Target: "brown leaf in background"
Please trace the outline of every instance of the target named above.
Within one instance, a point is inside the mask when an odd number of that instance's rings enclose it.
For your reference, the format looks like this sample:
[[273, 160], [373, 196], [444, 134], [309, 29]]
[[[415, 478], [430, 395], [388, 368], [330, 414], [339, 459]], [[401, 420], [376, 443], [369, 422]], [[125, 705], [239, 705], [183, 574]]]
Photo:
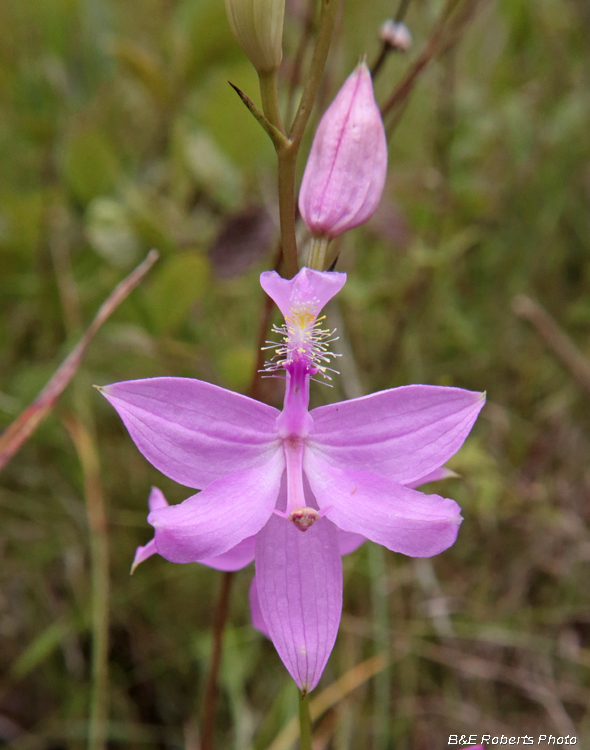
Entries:
[[275, 233], [274, 223], [266, 210], [258, 206], [252, 206], [228, 218], [208, 251], [208, 255], [214, 272], [217, 277], [226, 279], [242, 275], [252, 265], [266, 256], [268, 252]]

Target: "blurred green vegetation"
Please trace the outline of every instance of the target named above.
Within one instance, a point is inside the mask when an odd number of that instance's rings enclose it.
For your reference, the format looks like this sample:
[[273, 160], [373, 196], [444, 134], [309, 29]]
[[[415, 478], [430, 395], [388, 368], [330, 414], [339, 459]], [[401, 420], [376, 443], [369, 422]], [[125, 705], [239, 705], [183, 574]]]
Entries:
[[[157, 484], [174, 503], [188, 495], [143, 460], [114, 413], [89, 384], [170, 374], [196, 377], [245, 392], [251, 379], [263, 299], [257, 274], [273, 265], [276, 237], [275, 158], [269, 142], [227, 84], [228, 79], [257, 99], [257, 80], [228, 31], [222, 0], [4, 0], [0, 5], [0, 427], [6, 427], [40, 390], [116, 283], [155, 245], [162, 260], [99, 333], [73, 383], [49, 418], [2, 473], [0, 593], [0, 741], [20, 749], [84, 747], [90, 685], [89, 548], [81, 468], [63, 419], [76, 410], [96, 425], [111, 544], [110, 746], [194, 748], [208, 660], [212, 614], [221, 574], [197, 565], [178, 566], [153, 558], [128, 577], [134, 549], [152, 536], [145, 520], [149, 487]], [[514, 294], [525, 292], [545, 306], [583, 352], [590, 356], [590, 44], [590, 7], [587, 0], [504, 0], [485, 2], [460, 40], [430, 67], [417, 86], [390, 143], [390, 177], [378, 216], [341, 242], [339, 268], [350, 274], [338, 310], [365, 392], [417, 381], [488, 390], [488, 405], [465, 446], [449, 465], [462, 476], [435, 487], [461, 503], [465, 519], [456, 545], [428, 563], [365, 546], [345, 560], [345, 602], [340, 636], [318, 691], [377, 651], [390, 652], [394, 665], [344, 699], [319, 723], [320, 747], [430, 750], [445, 747], [448, 734], [577, 734], [579, 747], [590, 740], [590, 532], [590, 411], [587, 394], [511, 306]], [[295, 712], [295, 689], [271, 645], [249, 627], [247, 590], [252, 570], [237, 574], [225, 647], [218, 721], [218, 748], [264, 749]], [[363, 52], [376, 57], [378, 25], [396, 10], [390, 2], [346, 0], [321, 99], [325, 105]], [[231, 219], [259, 206], [275, 221], [260, 246], [216, 243]], [[414, 0], [406, 17], [419, 52], [442, 6], [437, 0]], [[301, 2], [292, 1], [286, 22], [284, 86], [302, 29]], [[392, 55], [376, 83], [378, 99], [387, 97], [409, 61]], [[346, 382], [336, 380], [333, 391], [317, 385], [312, 397], [316, 405], [345, 397]], [[266, 393], [280, 404], [280, 391]]]

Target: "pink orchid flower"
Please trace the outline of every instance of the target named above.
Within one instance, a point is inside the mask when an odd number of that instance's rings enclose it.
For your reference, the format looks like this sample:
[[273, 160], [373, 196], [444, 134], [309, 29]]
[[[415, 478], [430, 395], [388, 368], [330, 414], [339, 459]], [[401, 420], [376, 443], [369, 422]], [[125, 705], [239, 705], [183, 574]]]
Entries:
[[286, 325], [275, 330], [284, 337], [266, 371], [285, 370], [286, 392], [282, 411], [211, 384], [192, 379], [167, 377], [115, 383], [100, 390], [117, 410], [139, 450], [155, 467], [177, 482], [202, 491], [177, 505], [166, 506], [156, 497], [147, 521], [155, 528], [154, 548], [166, 559], [179, 563], [207, 561], [230, 553], [224, 565], [254, 544], [257, 598], [265, 627], [288, 671], [304, 693], [315, 688], [335, 642], [342, 609], [342, 550], [368, 539], [409, 556], [422, 557], [436, 555], [454, 543], [462, 519], [456, 502], [436, 495], [425, 495], [410, 488], [441, 467], [462, 445], [484, 403], [486, 395], [457, 388], [415, 385], [383, 391], [369, 396], [308, 410], [310, 378], [328, 374], [330, 332], [321, 329], [320, 310], [345, 284], [346, 274], [314, 271], [305, 268], [289, 281], [272, 272], [262, 273], [261, 284], [285, 316]]

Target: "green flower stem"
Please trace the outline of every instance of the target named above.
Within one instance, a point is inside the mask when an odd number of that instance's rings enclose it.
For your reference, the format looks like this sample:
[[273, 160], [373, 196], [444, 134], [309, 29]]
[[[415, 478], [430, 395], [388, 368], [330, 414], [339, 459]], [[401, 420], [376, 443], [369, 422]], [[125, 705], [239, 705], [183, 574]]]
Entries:
[[88, 750], [102, 750], [106, 747], [109, 692], [108, 681], [109, 613], [109, 544], [105, 502], [102, 491], [99, 460], [94, 441], [90, 432], [78, 416], [64, 417], [64, 422], [72, 438], [81, 463], [86, 504], [88, 526], [90, 541], [91, 587], [92, 655], [92, 683], [90, 699], [90, 711], [88, 735]]
[[[297, 158], [300, 145], [322, 78], [330, 46], [339, 0], [322, 0], [318, 33], [309, 71], [297, 112], [289, 136], [289, 141], [287, 145], [277, 147], [278, 167], [279, 209], [283, 255], [286, 275], [290, 278], [296, 274], [299, 268], [295, 227], [295, 192]], [[269, 113], [264, 113], [269, 117]]]
[[308, 257], [307, 266], [311, 269], [322, 271], [324, 270], [326, 254], [330, 239], [328, 236], [315, 237], [312, 237]]
[[322, 0], [317, 38], [309, 71], [297, 112], [289, 136], [292, 142], [298, 146], [302, 138], [318, 92], [330, 47], [333, 30], [337, 13], [339, 0]]
[[296, 170], [298, 146], [291, 143], [288, 147], [277, 149], [278, 164], [279, 211], [282, 249], [286, 277], [291, 278], [296, 275], [299, 269], [296, 235], [295, 212], [296, 201], [295, 194]]
[[312, 726], [309, 705], [309, 694], [302, 694], [299, 703], [300, 740], [300, 750], [312, 750]]
[[278, 83], [277, 70], [267, 73], [259, 73], [259, 79], [262, 107], [264, 113], [269, 122], [278, 129], [281, 133], [285, 133], [280, 113], [278, 95]]

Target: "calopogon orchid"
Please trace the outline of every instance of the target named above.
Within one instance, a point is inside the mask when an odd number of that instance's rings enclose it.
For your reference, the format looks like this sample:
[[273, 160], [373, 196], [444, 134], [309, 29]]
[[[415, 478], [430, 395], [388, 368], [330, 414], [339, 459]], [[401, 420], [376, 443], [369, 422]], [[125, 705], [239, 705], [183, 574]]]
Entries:
[[380, 201], [385, 182], [387, 167], [387, 143], [381, 115], [374, 97], [371, 75], [365, 62], [361, 62], [345, 82], [332, 103], [324, 113], [316, 132], [303, 176], [299, 197], [299, 207], [302, 218], [312, 235], [330, 239], [367, 221], [375, 211]]
[[484, 394], [452, 387], [411, 385], [308, 410], [310, 379], [329, 376], [331, 332], [323, 330], [320, 311], [345, 283], [345, 274], [302, 269], [292, 280], [283, 279], [274, 272], [262, 273], [261, 284], [285, 317], [285, 325], [274, 330], [282, 338], [265, 370], [270, 374], [282, 369], [287, 379], [283, 411], [205, 382], [184, 378], [165, 377], [116, 383], [100, 389], [121, 417], [137, 447], [152, 464], [171, 479], [202, 491], [177, 505], [168, 506], [160, 494], [152, 495], [149, 522], [155, 529], [155, 539], [136, 554], [136, 564], [155, 551], [175, 563], [201, 562], [223, 569], [236, 569], [249, 561], [254, 547], [256, 580], [251, 593], [267, 633], [297, 685], [306, 693], [316, 686], [334, 644], [340, 620], [342, 603], [342, 555], [368, 539], [408, 556], [425, 557], [438, 554], [454, 543], [461, 520], [460, 508], [453, 500], [418, 492], [411, 487], [446, 474], [443, 464], [461, 447], [483, 405]]

